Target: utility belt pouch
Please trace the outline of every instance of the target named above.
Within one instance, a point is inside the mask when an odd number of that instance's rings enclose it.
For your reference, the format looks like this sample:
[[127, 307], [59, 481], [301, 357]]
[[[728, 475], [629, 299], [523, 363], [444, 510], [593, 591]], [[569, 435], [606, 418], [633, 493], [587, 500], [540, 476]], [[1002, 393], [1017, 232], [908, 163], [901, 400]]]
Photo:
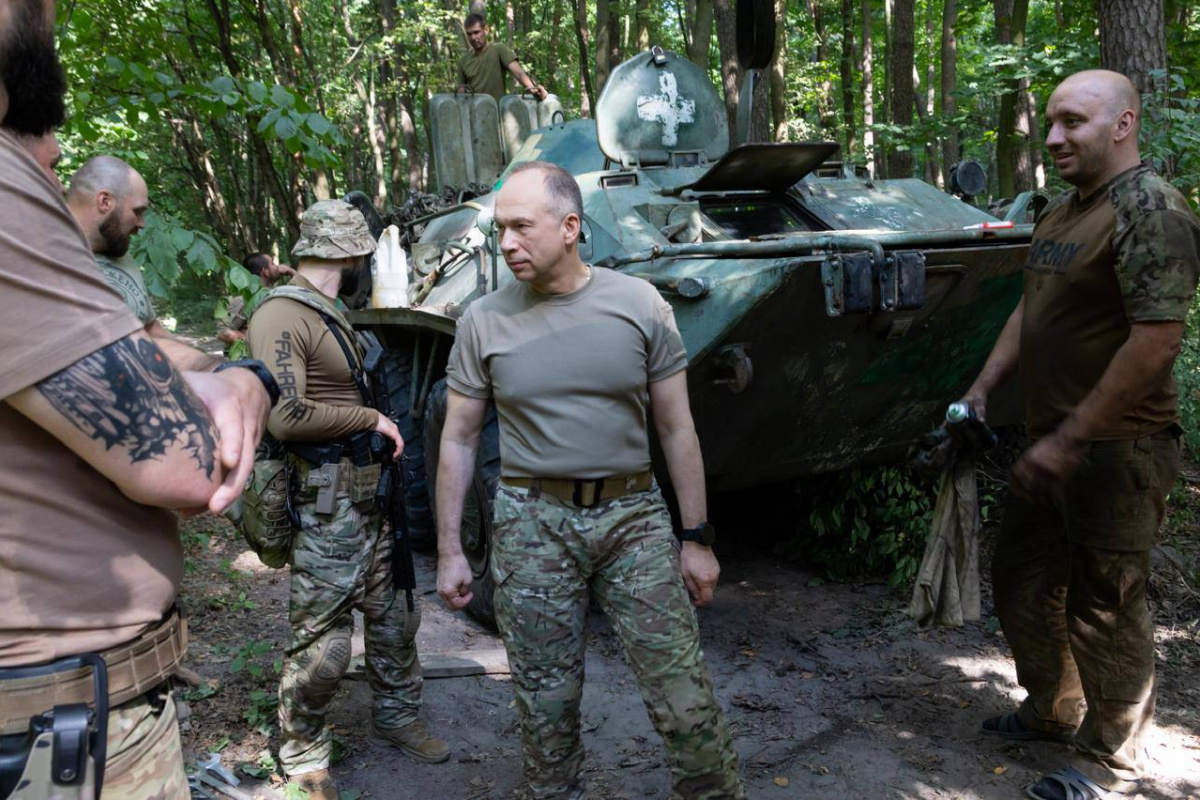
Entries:
[[340, 482], [342, 467], [340, 463], [327, 463], [309, 471], [306, 482], [306, 486], [318, 488], [315, 506], [317, 514], [332, 515], [336, 508], [336, 500]]
[[348, 491], [352, 503], [359, 503], [368, 500], [374, 501], [381, 476], [381, 465], [375, 464], [363, 467], [353, 466]]
[[0, 668], [0, 693], [6, 680], [30, 680], [89, 667], [92, 677], [92, 707], [86, 702], [57, 705], [30, 718], [27, 733], [0, 737], [0, 798], [9, 798], [19, 786], [23, 797], [75, 800], [99, 800], [103, 782], [109, 707], [107, 669], [104, 659], [99, 654], [86, 654], [61, 659], [46, 665], [30, 667]]
[[271, 568], [280, 568], [286, 565], [290, 554], [295, 524], [289, 513], [291, 472], [285, 453], [279, 443], [265, 436], [256, 453], [255, 463], [242, 495], [224, 514], [235, 525], [263, 563]]

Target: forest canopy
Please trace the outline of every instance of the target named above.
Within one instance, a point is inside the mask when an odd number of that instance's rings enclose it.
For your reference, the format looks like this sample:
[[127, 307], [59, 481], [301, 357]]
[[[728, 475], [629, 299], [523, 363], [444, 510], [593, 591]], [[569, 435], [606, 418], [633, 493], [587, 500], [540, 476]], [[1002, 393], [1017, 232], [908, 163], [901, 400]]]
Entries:
[[[569, 117], [588, 117], [613, 66], [656, 43], [707, 69], [733, 117], [744, 76], [735, 57], [735, 0], [532, 0], [527, 4], [406, 0], [79, 0], [58, 4], [59, 42], [71, 89], [69, 121], [62, 132], [65, 178], [91, 154], [119, 155], [140, 171], [150, 186], [153, 216], [134, 247], [153, 291], [163, 297], [179, 279], [248, 293], [257, 283], [235, 262], [260, 248], [285, 254], [306, 204], [360, 188], [383, 210], [431, 187], [429, 100], [457, 84], [456, 60], [467, 50], [461, 20], [472, 9], [486, 14], [491, 40], [509, 43], [533, 78], [558, 95]], [[777, 47], [756, 93], [752, 138], [779, 141], [828, 140], [840, 142], [842, 159], [865, 165], [880, 177], [919, 177], [942, 187], [953, 162], [975, 157], [987, 167], [991, 200], [1058, 185], [1043, 158], [1041, 113], [1052, 87], [1070, 72], [1103, 65], [1126, 71], [1144, 91], [1148, 106], [1142, 147], [1194, 201], [1200, 182], [1200, 127], [1192, 36], [1200, 25], [1186, 0], [774, 0]]]

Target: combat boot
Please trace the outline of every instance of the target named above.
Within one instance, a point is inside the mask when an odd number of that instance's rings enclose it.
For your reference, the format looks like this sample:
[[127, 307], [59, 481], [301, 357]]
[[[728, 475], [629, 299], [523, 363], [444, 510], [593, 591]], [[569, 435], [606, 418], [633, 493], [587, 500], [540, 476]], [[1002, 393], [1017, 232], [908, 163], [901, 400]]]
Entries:
[[337, 789], [328, 769], [321, 769], [290, 778], [290, 784], [300, 788], [309, 800], [339, 800], [339, 794]]
[[423, 720], [419, 719], [409, 724], [395, 729], [382, 729], [372, 720], [372, 728], [377, 735], [402, 750], [415, 760], [427, 763], [440, 763], [446, 761], [450, 755], [449, 748], [443, 741], [432, 736]]

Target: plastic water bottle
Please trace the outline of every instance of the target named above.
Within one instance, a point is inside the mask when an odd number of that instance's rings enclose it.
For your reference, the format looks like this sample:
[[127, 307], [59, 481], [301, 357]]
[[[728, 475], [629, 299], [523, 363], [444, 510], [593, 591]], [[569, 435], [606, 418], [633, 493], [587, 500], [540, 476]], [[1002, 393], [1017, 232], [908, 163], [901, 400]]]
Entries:
[[964, 402], [957, 402], [950, 405], [947, 409], [945, 417], [945, 427], [952, 435], [974, 450], [981, 452], [985, 452], [995, 447], [998, 442], [998, 437], [976, 414], [974, 409], [968, 404]]

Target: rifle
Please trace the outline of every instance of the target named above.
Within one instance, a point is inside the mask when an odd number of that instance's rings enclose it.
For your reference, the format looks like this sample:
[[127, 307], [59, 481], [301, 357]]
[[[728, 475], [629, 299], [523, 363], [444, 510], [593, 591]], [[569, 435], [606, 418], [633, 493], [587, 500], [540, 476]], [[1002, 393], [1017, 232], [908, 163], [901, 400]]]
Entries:
[[[372, 457], [382, 465], [380, 478], [375, 495], [377, 507], [389, 522], [394, 540], [392, 554], [393, 583], [397, 591], [404, 590], [407, 611], [411, 613], [415, 607], [413, 594], [416, 587], [415, 568], [406, 517], [403, 470], [393, 456], [394, 444], [380, 433], [373, 433], [369, 440]], [[370, 381], [376, 409], [399, 426], [399, 416], [393, 409], [383, 362], [384, 347], [372, 333], [361, 333], [362, 337], [367, 344], [363, 365]]]

